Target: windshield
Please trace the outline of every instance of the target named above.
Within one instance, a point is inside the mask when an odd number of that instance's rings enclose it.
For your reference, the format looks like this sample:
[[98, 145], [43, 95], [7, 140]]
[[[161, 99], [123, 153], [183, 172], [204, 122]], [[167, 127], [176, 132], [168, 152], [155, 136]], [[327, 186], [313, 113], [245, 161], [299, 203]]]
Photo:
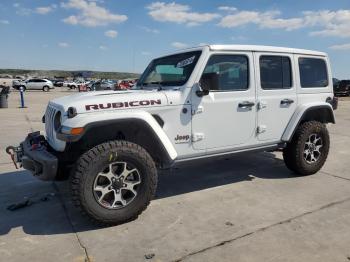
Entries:
[[155, 88], [153, 87], [161, 88], [165, 86], [181, 86], [185, 84], [189, 78], [201, 54], [201, 51], [193, 51], [164, 57], [157, 59], [153, 60], [148, 66], [140, 78], [137, 84], [136, 89], [141, 89], [149, 87]]

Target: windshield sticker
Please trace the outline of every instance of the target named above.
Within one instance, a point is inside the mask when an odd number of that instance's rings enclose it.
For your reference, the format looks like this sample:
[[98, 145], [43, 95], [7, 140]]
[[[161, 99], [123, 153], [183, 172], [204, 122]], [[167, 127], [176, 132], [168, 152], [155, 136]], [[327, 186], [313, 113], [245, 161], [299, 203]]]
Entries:
[[195, 56], [193, 56], [177, 63], [176, 67], [179, 68], [185, 67], [186, 66], [192, 64], [195, 58]]

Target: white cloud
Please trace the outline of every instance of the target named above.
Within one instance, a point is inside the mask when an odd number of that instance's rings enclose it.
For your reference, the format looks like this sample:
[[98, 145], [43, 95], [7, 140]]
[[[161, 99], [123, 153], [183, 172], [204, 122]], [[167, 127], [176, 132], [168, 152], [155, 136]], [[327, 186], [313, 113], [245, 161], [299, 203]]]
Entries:
[[157, 29], [149, 28], [150, 27], [141, 26], [140, 28], [149, 33], [157, 34], [161, 32]]
[[64, 42], [60, 42], [59, 44], [58, 42], [58, 46], [64, 48], [66, 48], [70, 46], [68, 43]]
[[45, 6], [47, 7], [37, 7], [35, 10], [36, 13], [44, 15], [49, 13], [53, 11], [53, 7], [49, 6]]
[[149, 56], [152, 54], [150, 52], [146, 51], [142, 51], [141, 54], [145, 56]]
[[0, 24], [2, 24], [7, 25], [11, 23], [7, 20], [0, 20]]
[[58, 6], [55, 4], [53, 4], [49, 6], [43, 6], [32, 9], [24, 7], [19, 3], [14, 3], [13, 6], [16, 10], [16, 14], [22, 16], [28, 16], [32, 14], [33, 13], [42, 14], [40, 15], [45, 15], [53, 11]]
[[100, 50], [107, 50], [109, 48], [105, 47], [107, 46], [101, 45], [99, 47]]
[[127, 16], [125, 15], [116, 14], [112, 13], [104, 7], [98, 6], [95, 1], [77, 0], [69, 0], [69, 1], [61, 4], [63, 8], [70, 9], [74, 9], [78, 11], [78, 14], [69, 16], [62, 21], [66, 23], [74, 25], [80, 25], [88, 27], [94, 27], [107, 25], [113, 23], [121, 23], [127, 20]]
[[346, 44], [343, 44], [330, 46], [329, 48], [335, 50], [350, 50], [350, 43]]
[[257, 24], [260, 28], [279, 29], [283, 29], [287, 31], [290, 31], [302, 28], [315, 28], [317, 29], [309, 33], [312, 36], [327, 36], [350, 37], [350, 10], [342, 10], [332, 11], [328, 10], [314, 11], [304, 11], [301, 16], [288, 18], [281, 18], [281, 11], [269, 11], [263, 12], [242, 10], [225, 16], [221, 20], [218, 25], [227, 28], [233, 28], [249, 24]]
[[223, 11], [227, 11], [232, 12], [237, 11], [237, 8], [236, 7], [228, 6], [220, 6], [219, 5], [218, 10]]
[[154, 20], [162, 22], [172, 22], [180, 24], [185, 24], [189, 26], [193, 26], [201, 24], [207, 22], [211, 21], [214, 19], [219, 17], [219, 15], [215, 13], [205, 13], [191, 12], [191, 8], [187, 5], [178, 4], [174, 2], [170, 3], [160, 2], [154, 2], [147, 6], [149, 14]]
[[258, 25], [262, 28], [271, 28], [269, 29], [277, 28], [284, 29], [288, 31], [294, 30], [300, 28], [304, 26], [304, 20], [301, 18], [290, 18], [286, 19], [282, 18], [276, 18], [280, 15], [280, 11], [268, 11], [263, 13], [255, 11], [239, 11], [239, 12], [225, 16], [220, 20], [219, 26], [228, 28], [232, 28], [244, 25], [253, 23]]
[[309, 34], [315, 36], [329, 36], [346, 37], [350, 37], [350, 10], [338, 10], [336, 11], [324, 10], [322, 11], [310, 11], [304, 12], [305, 19], [305, 23], [310, 26], [317, 26], [321, 28], [320, 30], [314, 31]]
[[118, 34], [118, 32], [113, 30], [109, 30], [105, 32], [105, 36], [112, 38], [116, 38]]
[[174, 42], [170, 44], [172, 45], [171, 46], [175, 48], [180, 49], [187, 48], [188, 46], [189, 45], [181, 42]]

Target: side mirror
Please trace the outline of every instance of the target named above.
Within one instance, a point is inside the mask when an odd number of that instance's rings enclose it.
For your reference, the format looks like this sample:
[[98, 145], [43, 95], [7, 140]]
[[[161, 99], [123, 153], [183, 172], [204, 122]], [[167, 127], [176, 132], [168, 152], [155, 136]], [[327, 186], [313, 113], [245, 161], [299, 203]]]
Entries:
[[201, 97], [209, 94], [210, 90], [218, 90], [219, 88], [218, 74], [216, 73], [204, 73], [201, 78], [199, 85], [200, 83], [201, 90], [196, 91], [197, 96]]

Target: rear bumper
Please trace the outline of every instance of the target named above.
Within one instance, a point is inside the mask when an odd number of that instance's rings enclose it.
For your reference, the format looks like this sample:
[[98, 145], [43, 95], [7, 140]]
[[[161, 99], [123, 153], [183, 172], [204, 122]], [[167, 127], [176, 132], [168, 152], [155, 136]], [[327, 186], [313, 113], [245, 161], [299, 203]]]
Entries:
[[30, 171], [33, 175], [41, 180], [48, 181], [54, 180], [57, 174], [58, 166], [58, 158], [48, 151], [47, 143], [44, 137], [38, 132], [30, 133], [26, 138], [21, 144], [20, 146], [22, 150], [21, 154], [18, 158], [18, 162], [21, 163], [23, 168]]
[[350, 93], [350, 91], [348, 90], [346, 91], [334, 91], [334, 94], [338, 96], [348, 96]]

